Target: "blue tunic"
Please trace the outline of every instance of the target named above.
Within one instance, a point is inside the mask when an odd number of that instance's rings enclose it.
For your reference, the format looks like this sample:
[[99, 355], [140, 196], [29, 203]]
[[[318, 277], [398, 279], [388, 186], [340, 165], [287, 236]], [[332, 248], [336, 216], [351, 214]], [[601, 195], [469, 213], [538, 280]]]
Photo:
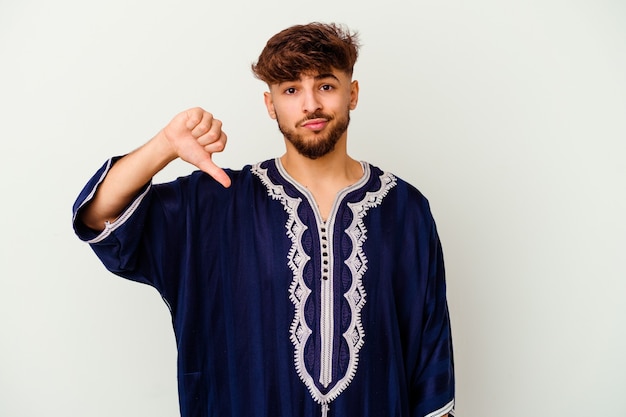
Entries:
[[328, 218], [323, 220], [311, 194], [286, 173], [278, 158], [227, 172], [233, 183], [227, 190], [201, 171], [165, 184], [147, 184], [120, 217], [97, 234], [76, 220], [76, 212], [87, 203], [116, 159], [109, 160], [90, 180], [74, 204], [74, 228], [79, 237], [88, 242], [107, 268], [115, 274], [156, 287], [170, 309], [177, 343], [180, 409], [182, 417], [279, 417], [347, 416], [376, 417], [391, 416], [434, 417], [454, 412], [454, 379], [451, 336], [441, 246], [427, 200], [409, 183], [364, 162], [362, 179], [339, 193]]

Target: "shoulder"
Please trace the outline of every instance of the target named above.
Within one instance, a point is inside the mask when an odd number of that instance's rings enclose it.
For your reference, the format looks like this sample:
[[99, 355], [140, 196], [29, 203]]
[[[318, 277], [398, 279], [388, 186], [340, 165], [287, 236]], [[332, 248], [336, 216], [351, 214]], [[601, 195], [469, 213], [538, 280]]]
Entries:
[[370, 170], [372, 178], [379, 178], [379, 181], [389, 181], [393, 185], [390, 188], [388, 196], [390, 200], [395, 200], [399, 204], [417, 206], [429, 210], [429, 203], [426, 197], [417, 187], [391, 172], [392, 171], [387, 171], [372, 164], [366, 162]]
[[381, 215], [386, 221], [394, 224], [405, 233], [414, 234], [421, 236], [425, 233], [429, 234], [436, 229], [434, 217], [432, 213], [429, 201], [425, 195], [414, 185], [390, 172], [369, 164], [372, 179], [379, 177], [380, 181], [384, 181], [388, 178], [392, 178], [393, 186], [388, 191], [382, 200], [381, 205]]

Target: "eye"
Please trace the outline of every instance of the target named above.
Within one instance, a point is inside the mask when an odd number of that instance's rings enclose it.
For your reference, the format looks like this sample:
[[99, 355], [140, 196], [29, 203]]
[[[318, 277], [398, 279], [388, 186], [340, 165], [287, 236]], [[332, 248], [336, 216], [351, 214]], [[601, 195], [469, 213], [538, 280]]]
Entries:
[[283, 92], [288, 95], [292, 95], [296, 93], [296, 89], [293, 87], [289, 87], [291, 88], [288, 88]]
[[333, 86], [328, 84], [325, 84], [320, 87], [320, 90], [325, 91], [329, 91], [333, 90], [334, 87]]

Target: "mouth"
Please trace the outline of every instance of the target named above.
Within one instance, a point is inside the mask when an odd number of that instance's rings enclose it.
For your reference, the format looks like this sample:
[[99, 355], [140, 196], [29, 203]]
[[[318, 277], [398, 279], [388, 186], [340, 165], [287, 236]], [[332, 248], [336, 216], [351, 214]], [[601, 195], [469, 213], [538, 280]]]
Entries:
[[317, 119], [313, 119], [307, 120], [300, 125], [303, 127], [314, 131], [318, 131], [321, 130], [328, 124], [328, 120], [324, 118], [315, 118]]

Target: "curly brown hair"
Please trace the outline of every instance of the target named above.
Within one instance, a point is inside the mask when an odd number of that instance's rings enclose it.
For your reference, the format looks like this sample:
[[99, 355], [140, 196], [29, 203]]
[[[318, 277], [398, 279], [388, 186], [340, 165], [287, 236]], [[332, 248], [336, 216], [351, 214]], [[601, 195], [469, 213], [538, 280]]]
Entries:
[[260, 55], [256, 64], [252, 64], [252, 70], [255, 76], [269, 85], [298, 79], [302, 74], [313, 72], [318, 73], [324, 73], [334, 69], [343, 71], [351, 75], [358, 56], [359, 43], [358, 34], [341, 25], [314, 22], [304, 25], [295, 25], [282, 31], [270, 38]]

